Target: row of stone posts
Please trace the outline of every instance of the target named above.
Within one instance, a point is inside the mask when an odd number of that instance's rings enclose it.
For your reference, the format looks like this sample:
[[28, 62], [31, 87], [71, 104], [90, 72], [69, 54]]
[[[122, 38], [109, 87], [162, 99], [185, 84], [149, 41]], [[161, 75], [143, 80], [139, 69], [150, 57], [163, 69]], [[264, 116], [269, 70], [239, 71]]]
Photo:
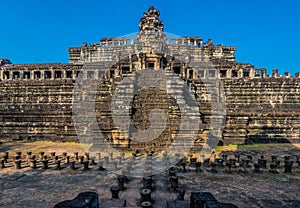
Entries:
[[[78, 152], [75, 152], [72, 160], [71, 161], [71, 156], [69, 155], [65, 152], [60, 156], [56, 155], [56, 152], [50, 152], [50, 156], [45, 155], [45, 152], [39, 152], [38, 155], [38, 159], [37, 156], [32, 154], [32, 152], [26, 152], [26, 154], [25, 158], [22, 158], [22, 152], [19, 151], [10, 157], [9, 156], [9, 152], [7, 152], [3, 153], [1, 160], [0, 158], [1, 164], [0, 168], [2, 169], [6, 168], [11, 167], [10, 163], [12, 163], [14, 167], [18, 170], [24, 167], [29, 167], [32, 169], [36, 169], [38, 168], [37, 164], [41, 162], [41, 168], [45, 170], [45, 169], [49, 169], [49, 164], [50, 160], [52, 162], [50, 163], [55, 165], [54, 169], [58, 170], [62, 169], [61, 163], [62, 164], [69, 165], [70, 169], [75, 170], [79, 168], [75, 166], [76, 162], [82, 166], [84, 171], [89, 170], [89, 165], [90, 165], [94, 166], [98, 164], [95, 161], [95, 157], [90, 157], [88, 152], [86, 152], [84, 156], [79, 156]], [[102, 168], [101, 166], [100, 170], [104, 170], [103, 166]], [[98, 159], [100, 160], [100, 156], [99, 155]], [[26, 164], [27, 165], [22, 165], [22, 164]]]
[[270, 173], [279, 173], [279, 168], [282, 167], [284, 168], [283, 173], [291, 173], [293, 168], [297, 168], [293, 166], [296, 163], [299, 169], [300, 167], [300, 155], [290, 156], [284, 156], [284, 165], [280, 167], [280, 162], [277, 155], [271, 155], [271, 161], [267, 160], [263, 154], [257, 160], [257, 162], [254, 161], [252, 155], [242, 155], [239, 153], [235, 153], [232, 155], [226, 153], [222, 153], [220, 158], [214, 158], [214, 162], [209, 158], [205, 159], [204, 158], [202, 162], [198, 162], [196, 157], [189, 155], [190, 159], [188, 165], [186, 161], [181, 160], [177, 165], [181, 166], [182, 172], [187, 172], [187, 165], [192, 168], [197, 172], [201, 172], [203, 167], [208, 171], [212, 173], [216, 173], [220, 171], [224, 170], [225, 173], [232, 173], [234, 168], [239, 170], [237, 171], [247, 173], [248, 169], [252, 169], [254, 173], [266, 172], [268, 168]]

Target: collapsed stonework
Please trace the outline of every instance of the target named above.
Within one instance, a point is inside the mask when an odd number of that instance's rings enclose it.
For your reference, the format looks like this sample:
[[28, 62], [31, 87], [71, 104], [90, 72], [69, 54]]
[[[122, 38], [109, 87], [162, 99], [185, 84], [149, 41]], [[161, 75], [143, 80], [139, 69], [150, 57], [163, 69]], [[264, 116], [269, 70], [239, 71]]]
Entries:
[[5, 58], [0, 58], [0, 66], [7, 64], [12, 64], [10, 60]]
[[[159, 11], [151, 6], [140, 20], [139, 26], [140, 30], [136, 38], [103, 38], [97, 43], [89, 45], [85, 43], [79, 47], [68, 48], [70, 64], [12, 64], [8, 62], [0, 65], [0, 124], [1, 134], [0, 139], [44, 139], [60, 141], [78, 141], [72, 116], [72, 106], [74, 90], [74, 86], [82, 68], [86, 63], [101, 62], [114, 62], [102, 77], [101, 69], [95, 69], [83, 72], [84, 79], [99, 79], [95, 111], [100, 129], [110, 143], [124, 149], [141, 149], [148, 148], [159, 150], [172, 143], [176, 137], [181, 114], [177, 107], [176, 100], [166, 93], [155, 89], [136, 95], [132, 100], [132, 107], [130, 111], [133, 124], [138, 128], [149, 129], [149, 118], [146, 110], [142, 111], [146, 103], [151, 100], [153, 106], [162, 107], [168, 116], [167, 126], [164, 131], [150, 146], [131, 143], [129, 138], [119, 138], [120, 133], [111, 116], [111, 99], [119, 83], [126, 77], [134, 76], [134, 72], [148, 68], [155, 70], [163, 69], [168, 73], [177, 74], [180, 79], [185, 80], [198, 103], [201, 120], [198, 137], [195, 142], [201, 146], [206, 140], [212, 118], [211, 105], [212, 97], [219, 97], [218, 91], [213, 95], [208, 93], [203, 81], [216, 78], [221, 79], [224, 90], [226, 102], [226, 118], [225, 127], [222, 135], [218, 135], [222, 143], [285, 142], [299, 143], [300, 139], [300, 107], [299, 98], [300, 74], [296, 73], [295, 78], [286, 72], [283, 77], [279, 75], [277, 70], [273, 70], [272, 76], [266, 74], [266, 70], [262, 68], [255, 68], [252, 64], [236, 62], [234, 53], [237, 47], [229, 46], [215, 45], [211, 39], [204, 43], [201, 37], [190, 37], [168, 38], [164, 31], [164, 24], [159, 18]], [[212, 62], [213, 67], [204, 67], [196, 69], [194, 63], [207, 63]], [[217, 88], [222, 86], [213, 86]]]

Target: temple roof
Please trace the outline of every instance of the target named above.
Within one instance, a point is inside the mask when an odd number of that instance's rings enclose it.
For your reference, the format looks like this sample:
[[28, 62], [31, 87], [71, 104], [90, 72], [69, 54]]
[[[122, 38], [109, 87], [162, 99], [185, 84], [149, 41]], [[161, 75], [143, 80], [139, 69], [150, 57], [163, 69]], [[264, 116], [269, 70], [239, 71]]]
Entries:
[[158, 9], [157, 11], [154, 7], [155, 6], [150, 6], [149, 10], [148, 8], [148, 13], [144, 12], [144, 16], [140, 19], [139, 27], [142, 32], [142, 30], [146, 30], [163, 31], [164, 29], [164, 25], [163, 21], [160, 21], [158, 17], [159, 17], [160, 13]]

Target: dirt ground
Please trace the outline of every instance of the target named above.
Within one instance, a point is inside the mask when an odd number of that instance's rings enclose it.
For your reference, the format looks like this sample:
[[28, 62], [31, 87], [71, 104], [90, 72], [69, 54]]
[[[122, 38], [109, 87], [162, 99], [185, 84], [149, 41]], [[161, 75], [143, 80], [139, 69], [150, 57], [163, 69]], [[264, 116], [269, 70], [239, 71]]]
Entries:
[[[240, 171], [239, 168], [233, 168], [231, 173], [225, 173], [224, 167], [217, 167], [218, 173], [214, 173], [210, 172], [210, 167], [202, 166], [202, 172], [196, 172], [193, 166], [187, 165], [187, 170], [185, 173], [180, 166], [176, 167], [176, 173], [179, 179], [179, 186], [186, 188], [185, 200], [189, 201], [191, 191], [202, 191], [211, 192], [218, 201], [225, 203], [231, 203], [238, 206], [247, 208], [254, 207], [287, 208], [300, 207], [300, 169], [295, 162], [292, 173], [285, 173], [282, 164], [279, 170], [279, 174], [270, 173], [267, 169], [262, 169], [261, 173], [253, 173], [253, 168], [248, 168], [245, 173]], [[16, 170], [12, 167], [8, 167], [0, 170], [0, 207], [52, 207], [56, 204], [62, 201], [75, 198], [80, 192], [91, 191], [97, 192], [100, 200], [110, 199], [111, 195], [110, 191], [110, 187], [117, 184], [117, 176], [113, 173], [106, 171], [97, 171], [97, 164], [88, 171], [83, 171], [81, 167], [74, 171], [69, 169], [67, 165], [62, 165], [62, 170], [55, 170], [50, 164], [50, 169], [46, 170], [38, 169], [32, 170], [28, 167], [25, 167], [20, 170]], [[270, 155], [277, 154], [282, 162], [284, 155], [300, 155], [299, 145], [284, 144], [278, 145], [256, 146], [251, 147], [245, 146], [238, 147], [234, 146], [216, 148], [216, 155], [225, 151], [230, 154], [238, 150], [242, 154], [249, 154], [253, 155], [253, 161], [257, 161], [262, 153], [270, 162]], [[0, 152], [8, 151], [12, 153], [18, 150], [25, 152], [30, 150], [36, 153], [40, 151], [50, 152], [55, 150], [59, 154], [67, 151], [70, 155], [77, 151], [83, 154], [85, 150], [78, 144], [68, 143], [62, 144], [43, 142], [16, 142], [14, 143], [4, 143], [0, 145]], [[177, 194], [171, 191], [167, 173], [165, 172], [153, 176], [154, 185], [153, 183], [154, 190], [152, 196], [154, 207], [166, 207], [166, 201], [175, 199]], [[143, 186], [140, 178], [133, 178], [129, 176], [129, 183], [125, 184], [127, 189], [119, 193], [120, 199], [125, 199], [128, 206], [137, 206], [140, 198], [139, 192]]]

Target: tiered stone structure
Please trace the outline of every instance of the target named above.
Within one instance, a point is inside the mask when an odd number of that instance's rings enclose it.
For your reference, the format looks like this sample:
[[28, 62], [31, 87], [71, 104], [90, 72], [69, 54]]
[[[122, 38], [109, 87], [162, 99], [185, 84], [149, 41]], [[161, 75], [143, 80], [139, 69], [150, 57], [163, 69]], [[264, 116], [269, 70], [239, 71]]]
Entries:
[[[282, 142], [300, 142], [300, 107], [299, 98], [300, 74], [296, 73], [295, 78], [286, 72], [283, 77], [279, 75], [277, 70], [273, 70], [272, 75], [267, 75], [264, 68], [255, 68], [252, 64], [236, 62], [235, 57], [236, 46], [229, 46], [215, 45], [211, 39], [204, 43], [201, 37], [190, 37], [168, 38], [164, 32], [164, 24], [159, 18], [159, 11], [151, 6], [140, 20], [139, 26], [140, 30], [136, 38], [102, 38], [99, 43], [91, 44], [84, 43], [79, 47], [69, 48], [70, 64], [12, 64], [8, 62], [1, 62], [0, 71], [0, 119], [1, 139], [15, 139], [19, 138], [44, 139], [66, 141], [77, 141], [72, 115], [72, 102], [75, 83], [81, 68], [87, 63], [95, 62], [116, 61], [108, 70], [104, 77], [100, 77], [100, 71], [96, 69], [88, 71], [83, 75], [87, 78], [95, 78], [103, 80], [99, 84], [98, 97], [96, 101], [96, 111], [99, 125], [103, 133], [112, 143], [124, 148], [138, 148], [134, 145], [130, 146], [130, 141], [119, 141], [119, 133], [113, 121], [110, 110], [110, 102], [115, 89], [125, 76], [132, 76], [133, 72], [147, 68], [157, 70], [161, 68], [165, 70], [167, 74], [173, 72], [188, 83], [190, 88], [194, 93], [200, 109], [202, 123], [199, 128], [199, 137], [197, 142], [204, 142], [207, 136], [211, 115], [211, 96], [205, 88], [203, 81], [216, 77], [221, 78], [225, 92], [227, 109], [225, 128], [220, 138], [223, 143]], [[178, 128], [180, 113], [174, 99], [164, 92], [151, 90], [144, 94], [137, 94], [132, 102], [132, 121], [135, 126], [146, 130], [149, 126], [149, 119], [146, 114], [134, 114], [140, 110], [151, 96], [153, 106], [162, 106], [169, 117], [169, 125], [155, 143], [151, 143], [151, 148], [167, 145], [175, 139], [177, 132], [171, 129]], [[214, 70], [209, 67], [199, 70], [193, 68], [193, 63], [203, 63], [212, 62]]]

